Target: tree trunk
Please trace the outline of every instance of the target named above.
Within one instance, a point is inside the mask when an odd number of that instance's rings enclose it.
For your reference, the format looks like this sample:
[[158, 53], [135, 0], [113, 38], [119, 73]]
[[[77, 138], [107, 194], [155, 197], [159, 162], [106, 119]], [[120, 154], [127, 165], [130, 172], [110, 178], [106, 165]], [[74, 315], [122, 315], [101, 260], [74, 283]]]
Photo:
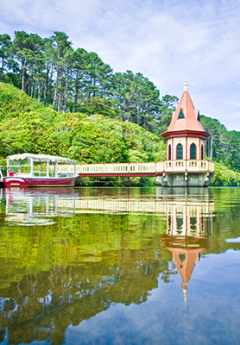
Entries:
[[56, 88], [54, 90], [53, 105], [55, 108], [56, 109], [57, 109], [58, 99], [57, 101], [58, 96], [57, 89], [57, 81], [56, 83]]
[[42, 83], [39, 79], [38, 92], [38, 103], [42, 102], [41, 101], [41, 95], [42, 87]]
[[138, 126], [140, 121], [139, 120], [139, 103], [137, 106], [137, 122]]
[[44, 105], [46, 105], [48, 92], [48, 82], [49, 78], [48, 77], [50, 69], [48, 66], [45, 80], [44, 96]]
[[4, 75], [4, 66], [5, 62], [4, 61], [4, 57], [2, 57], [2, 66], [0, 71], [0, 75]]
[[[69, 94], [68, 89], [71, 77], [71, 74], [69, 70], [67, 72], [67, 76], [65, 90], [65, 96], [64, 105], [63, 112], [66, 113], [67, 107], [67, 103], [69, 96]], [[69, 78], [68, 76], [69, 74]]]
[[25, 67], [26, 69], [25, 65], [25, 61], [23, 58], [22, 63], [22, 90], [25, 91]]
[[33, 94], [34, 86], [33, 80], [32, 79], [31, 84], [30, 97], [33, 98]]
[[63, 84], [63, 69], [62, 67], [58, 69], [58, 85], [60, 89], [57, 89], [57, 95], [58, 93], [57, 102], [58, 100], [57, 104], [57, 107], [58, 111], [62, 111], [63, 107], [63, 90], [62, 90], [64, 85]]
[[74, 100], [73, 113], [77, 112], [76, 111], [77, 100], [78, 100], [79, 87], [76, 87], [76, 92], [75, 93]]
[[49, 96], [51, 102], [52, 94], [52, 87], [53, 73], [53, 66], [51, 66], [50, 80], [49, 91]]
[[76, 89], [74, 99], [73, 113], [75, 113], [76, 109], [77, 102], [78, 98], [79, 87], [78, 85], [79, 79], [78, 81], [79, 76], [79, 72], [77, 71], [75, 86], [75, 91]]
[[210, 137], [210, 160], [212, 161], [213, 152], [212, 143], [213, 145], [212, 141], [212, 137]]

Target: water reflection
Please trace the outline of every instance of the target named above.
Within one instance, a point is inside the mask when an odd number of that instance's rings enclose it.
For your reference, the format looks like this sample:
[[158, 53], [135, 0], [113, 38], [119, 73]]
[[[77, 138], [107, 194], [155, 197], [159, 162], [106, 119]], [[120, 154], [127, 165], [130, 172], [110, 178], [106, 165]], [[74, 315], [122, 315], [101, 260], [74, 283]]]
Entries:
[[[224, 238], [218, 247], [214, 238], [214, 218], [216, 214], [214, 197], [208, 189], [167, 189], [157, 188], [149, 189], [85, 188], [77, 190], [72, 188], [60, 190], [47, 190], [39, 189], [17, 190], [5, 189], [3, 193], [0, 239], [0, 341], [11, 344], [28, 343], [35, 341], [42, 341], [54, 344], [63, 344], [66, 340], [66, 330], [98, 315], [115, 304], [129, 306], [133, 304], [140, 305], [147, 301], [152, 292], [159, 288], [160, 283], [170, 286], [174, 284], [174, 276], [181, 274], [185, 301], [187, 297], [187, 286], [192, 276], [195, 265], [200, 259], [203, 252], [223, 250], [228, 248]], [[175, 304], [182, 303], [176, 299]]]
[[[18, 217], [27, 219], [32, 218], [32, 220], [42, 215], [49, 216], [68, 215], [72, 213], [95, 213], [118, 214], [159, 215], [163, 216], [169, 213], [169, 207], [175, 207], [171, 212], [177, 212], [176, 220], [177, 224], [173, 222], [172, 226], [180, 233], [187, 226], [183, 212], [182, 204], [187, 202], [189, 206], [189, 213], [186, 215], [190, 220], [192, 232], [194, 232], [197, 224], [196, 213], [196, 209], [199, 217], [200, 213], [207, 214], [212, 211], [214, 207], [213, 203], [209, 201], [209, 191], [206, 189], [202, 190], [196, 189], [194, 194], [190, 194], [191, 190], [176, 188], [166, 190], [162, 188], [155, 188], [154, 194], [146, 195], [143, 194], [135, 195], [133, 190], [125, 188], [124, 193], [120, 192], [120, 188], [111, 190], [86, 188], [78, 191], [73, 188], [62, 188], [46, 190], [42, 188], [20, 189], [12, 188], [6, 188], [3, 193], [6, 199], [6, 213], [8, 216], [5, 220], [15, 221], [19, 221]], [[194, 209], [190, 207], [192, 205]]]
[[179, 198], [179, 194], [173, 194], [174, 196], [171, 201], [167, 201], [165, 211], [167, 215], [167, 228], [166, 235], [161, 238], [161, 244], [167, 248], [172, 254], [172, 259], [176, 264], [177, 269], [182, 278], [182, 285], [185, 302], [187, 301], [187, 285], [191, 278], [195, 265], [200, 259], [200, 255], [208, 246], [208, 241], [212, 233], [212, 219], [214, 211], [214, 202], [209, 200], [209, 190], [203, 189], [201, 195], [201, 199], [190, 199], [185, 190], [185, 200]]
[[[51, 190], [42, 188], [25, 189], [23, 188], [15, 189], [17, 188], [5, 188], [3, 192], [6, 199], [6, 216], [5, 221], [24, 226], [43, 225], [51, 225], [56, 223], [48, 218], [52, 217], [56, 217], [61, 214], [63, 217], [64, 213], [68, 217], [72, 211], [72, 205], [68, 208], [68, 200], [74, 200], [77, 196], [74, 192], [74, 188], [59, 188]], [[61, 200], [64, 200], [65, 207], [61, 207], [62, 205]]]

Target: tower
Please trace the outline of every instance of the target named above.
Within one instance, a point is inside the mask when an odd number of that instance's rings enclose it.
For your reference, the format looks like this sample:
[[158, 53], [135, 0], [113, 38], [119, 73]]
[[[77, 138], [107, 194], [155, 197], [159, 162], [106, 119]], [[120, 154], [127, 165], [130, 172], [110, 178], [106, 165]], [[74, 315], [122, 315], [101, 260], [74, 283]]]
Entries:
[[160, 182], [164, 186], [208, 186], [214, 171], [214, 163], [204, 159], [204, 150], [206, 141], [210, 134], [206, 132], [203, 128], [199, 118], [199, 111], [194, 106], [188, 91], [187, 81], [185, 83], [184, 88], [184, 92], [179, 102], [177, 109], [173, 112], [171, 122], [167, 131], [161, 134], [167, 142], [167, 161], [164, 162], [164, 167], [163, 176]]

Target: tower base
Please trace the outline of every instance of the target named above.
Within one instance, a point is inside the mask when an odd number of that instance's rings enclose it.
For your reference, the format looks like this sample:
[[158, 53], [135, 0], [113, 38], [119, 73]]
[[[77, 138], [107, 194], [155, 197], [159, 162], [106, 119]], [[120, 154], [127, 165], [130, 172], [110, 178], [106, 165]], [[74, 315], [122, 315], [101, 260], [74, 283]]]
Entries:
[[164, 187], [208, 187], [211, 182], [213, 179], [213, 174], [209, 174], [190, 173], [192, 174], [184, 173], [180, 173], [176, 174], [163, 174], [163, 176], [159, 176], [157, 180]]

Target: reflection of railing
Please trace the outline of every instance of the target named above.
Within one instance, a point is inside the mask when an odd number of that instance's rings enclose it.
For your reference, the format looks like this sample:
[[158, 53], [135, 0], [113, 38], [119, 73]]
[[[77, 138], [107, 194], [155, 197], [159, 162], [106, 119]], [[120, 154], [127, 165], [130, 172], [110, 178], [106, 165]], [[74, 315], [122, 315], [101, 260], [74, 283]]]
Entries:
[[101, 195], [102, 196], [83, 196], [73, 193], [69, 190], [69, 194], [61, 195], [26, 195], [20, 191], [16, 194], [6, 189], [6, 214], [12, 217], [8, 219], [13, 221], [15, 214], [18, 221], [20, 214], [25, 217], [29, 214], [32, 218], [36, 217], [49, 216], [54, 217], [62, 214], [85, 213], [125, 214], [139, 214], [161, 216], [167, 217], [167, 234], [172, 235], [200, 234], [203, 229], [201, 218], [203, 214], [207, 217], [214, 212], [214, 205], [207, 200], [205, 195], [198, 199], [192, 198], [186, 202], [185, 197], [178, 196], [176, 199], [169, 199], [165, 196], [156, 194], [154, 198], [148, 198], [144, 199], [132, 196], [117, 196], [113, 197]]
[[[214, 163], [206, 160], [173, 160], [171, 161], [167, 161], [152, 163], [126, 163], [104, 164], [80, 164], [76, 166], [76, 172], [80, 175], [97, 175], [97, 176], [114, 174], [112, 175], [138, 175], [145, 174], [150, 176], [153, 175], [161, 175], [165, 172], [166, 173], [181, 172], [198, 173], [214, 173]], [[74, 168], [73, 165], [65, 166], [60, 164], [58, 167], [60, 173], [70, 172], [74, 172]]]
[[167, 227], [166, 234], [172, 236], [194, 236], [201, 236], [205, 237], [208, 233], [205, 225], [212, 216], [214, 208], [212, 204], [207, 203], [206, 205], [196, 204], [186, 203], [188, 204], [180, 203], [174, 203], [166, 205]]

